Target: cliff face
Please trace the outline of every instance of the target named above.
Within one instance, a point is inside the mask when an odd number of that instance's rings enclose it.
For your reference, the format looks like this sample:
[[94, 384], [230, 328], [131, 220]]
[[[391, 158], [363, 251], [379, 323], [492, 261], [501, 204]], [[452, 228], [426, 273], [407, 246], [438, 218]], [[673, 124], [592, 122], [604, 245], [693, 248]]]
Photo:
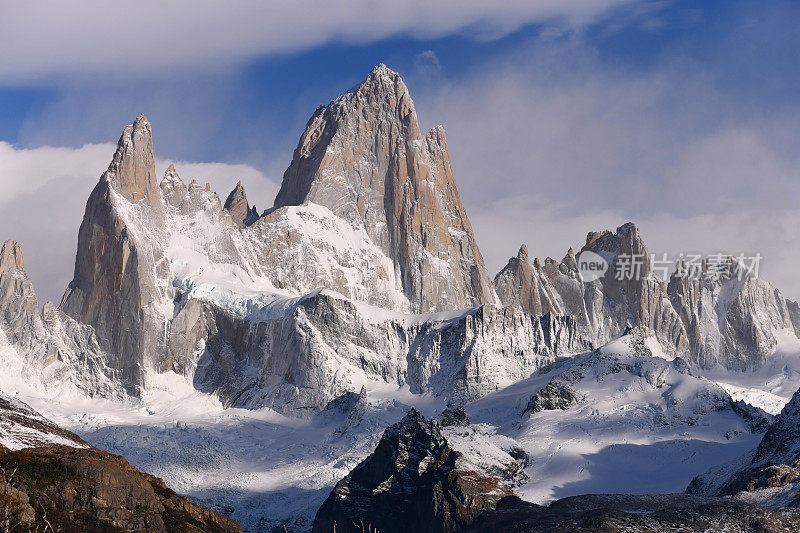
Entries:
[[359, 390], [363, 378], [398, 386], [407, 385], [412, 393], [426, 393], [457, 403], [480, 397], [497, 387], [527, 377], [532, 372], [561, 356], [586, 349], [589, 345], [578, 335], [574, 319], [554, 316], [532, 317], [517, 310], [487, 306], [454, 315], [406, 316], [360, 307], [334, 293], [323, 292], [296, 299], [274, 302], [270, 315], [244, 318], [210, 303], [190, 299], [178, 313], [172, 325], [170, 349], [177, 367], [193, 377], [197, 389], [218, 394], [226, 404], [249, 408], [270, 407], [282, 413], [304, 416], [317, 412], [339, 395]]
[[33, 285], [25, 270], [22, 250], [17, 242], [9, 240], [3, 244], [0, 254], [0, 324], [5, 323], [7, 332], [7, 336], [12, 343], [25, 342], [39, 312], [39, 306]]
[[151, 127], [146, 117], [141, 114], [133, 124], [126, 127], [119, 141], [111, 163], [90, 195], [79, 233], [74, 277], [64, 295], [59, 307], [65, 314], [92, 327], [102, 348], [109, 355], [109, 366], [119, 370], [124, 386], [133, 391], [142, 383], [143, 362], [155, 361], [163, 347], [164, 320], [161, 303], [163, 298], [156, 277], [156, 270], [166, 268], [161, 250], [138, 238], [131, 224], [132, 215], [142, 224], [157, 231], [164, 221], [163, 201], [156, 185]]
[[302, 135], [275, 201], [276, 208], [312, 202], [329, 208], [334, 214], [365, 229], [368, 236], [393, 263], [404, 293], [417, 313], [464, 308], [495, 301], [493, 290], [455, 183], [444, 130], [438, 126], [426, 134], [421, 133], [414, 105], [400, 75], [379, 64], [361, 84], [314, 113]]

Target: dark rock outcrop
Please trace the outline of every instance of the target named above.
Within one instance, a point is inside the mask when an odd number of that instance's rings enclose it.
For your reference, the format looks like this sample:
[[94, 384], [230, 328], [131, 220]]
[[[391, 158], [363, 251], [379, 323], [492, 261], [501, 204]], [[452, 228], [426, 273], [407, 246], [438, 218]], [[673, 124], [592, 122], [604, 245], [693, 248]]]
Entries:
[[679, 494], [637, 495], [581, 495], [558, 500], [545, 507], [529, 503], [512, 496], [499, 501], [495, 510], [486, 512], [470, 527], [464, 530], [471, 532], [521, 533], [570, 531], [575, 532], [615, 532], [630, 531], [659, 533], [667, 531], [697, 532], [720, 531], [755, 531], [774, 533], [796, 531], [800, 525], [800, 513], [766, 509], [729, 499], [697, 497]]
[[174, 532], [240, 532], [241, 528], [235, 521], [223, 515], [205, 509], [178, 495], [167, 487], [161, 479], [138, 471], [122, 457], [92, 448], [79, 448], [55, 445], [11, 451], [0, 444], [0, 527], [7, 531], [30, 531], [39, 530], [95, 532], [130, 531]]
[[459, 531], [473, 522], [481, 513], [493, 508], [499, 499], [512, 494], [498, 480], [465, 460], [461, 454], [450, 447], [436, 423], [425, 419], [413, 408], [403, 420], [387, 429], [374, 452], [337, 485], [318, 511], [314, 523], [314, 533], [376, 531], [387, 533], [415, 531], [424, 532], [446, 532]]
[[584, 398], [571, 389], [568, 384], [561, 380], [554, 379], [547, 383], [547, 385], [531, 397], [527, 405], [522, 414], [529, 413], [536, 413], [545, 410], [566, 410], [579, 404]]

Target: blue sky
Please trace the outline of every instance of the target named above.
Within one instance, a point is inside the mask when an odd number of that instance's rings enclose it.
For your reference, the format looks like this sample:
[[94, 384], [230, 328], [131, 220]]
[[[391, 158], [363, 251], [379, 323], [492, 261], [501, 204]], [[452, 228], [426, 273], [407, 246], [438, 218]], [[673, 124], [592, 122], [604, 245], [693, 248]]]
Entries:
[[[224, 13], [201, 1], [193, 4], [146, 2], [123, 13], [101, 2], [43, 10], [0, 0], [4, 23], [0, 46], [9, 53], [0, 58], [0, 140], [7, 151], [6, 175], [0, 153], [0, 184], [17, 193], [0, 196], [0, 204], [21, 205], [27, 199], [49, 206], [64, 226], [57, 252], [49, 252], [56, 238], [36, 229], [41, 223], [8, 207], [0, 217], [0, 238], [17, 237], [34, 260], [68, 270], [84, 200], [111, 155], [102, 144], [115, 142], [123, 126], [144, 111], [153, 123], [157, 155], [165, 160], [208, 164], [187, 166], [215, 184], [222, 196], [241, 174], [253, 202], [266, 208], [311, 112], [362, 79], [380, 61], [400, 72], [410, 89], [424, 127], [445, 126], [459, 186], [491, 271], [498, 269], [523, 241], [534, 255], [560, 257], [569, 246], [579, 247], [587, 231], [615, 227], [630, 219], [639, 224], [652, 251], [762, 252], [766, 274], [791, 296], [800, 297], [800, 285], [792, 273], [797, 259], [800, 181], [800, 2], [582, 0], [513, 2], [490, 8], [474, 2], [411, 2], [399, 5], [346, 1], [336, 11], [312, 2], [261, 6], [257, 12], [236, 1]], [[51, 298], [69, 275], [32, 265]], [[44, 146], [68, 150], [57, 156], [39, 157]], [[53, 161], [52, 167], [31, 161]]]

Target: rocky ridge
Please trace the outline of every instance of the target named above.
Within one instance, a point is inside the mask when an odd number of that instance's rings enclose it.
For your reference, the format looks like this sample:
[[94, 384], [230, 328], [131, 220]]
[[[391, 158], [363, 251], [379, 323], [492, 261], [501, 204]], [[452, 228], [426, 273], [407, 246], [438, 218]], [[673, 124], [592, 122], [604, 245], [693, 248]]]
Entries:
[[[729, 370], [745, 371], [758, 368], [777, 347], [779, 334], [785, 330], [794, 336], [800, 335], [800, 323], [791, 309], [797, 307], [767, 282], [749, 273], [738, 280], [735, 259], [727, 258], [726, 275], [715, 279], [706, 275], [710, 266], [704, 262], [698, 280], [679, 276], [676, 271], [666, 283], [655, 275], [649, 252], [636, 226], [628, 222], [613, 233], [608, 231], [590, 233], [577, 256], [586, 251], [601, 255], [610, 266], [600, 279], [584, 282], [578, 270], [575, 253], [570, 249], [560, 263], [548, 257], [542, 265], [537, 258], [531, 263], [525, 245], [495, 277], [494, 285], [503, 304], [520, 308], [530, 313], [550, 312], [576, 316], [581, 334], [598, 346], [622, 335], [628, 327], [643, 326], [653, 332], [666, 353], [680, 356], [704, 368], [720, 365]], [[620, 256], [640, 256], [642, 260], [634, 279], [617, 279], [617, 266]]]
[[25, 403], [0, 392], [0, 446], [10, 449], [17, 449], [56, 444], [61, 444], [76, 447], [87, 447], [88, 445], [83, 439], [71, 432], [65, 430], [44, 417]]
[[162, 480], [138, 471], [123, 458], [94, 448], [77, 448], [61, 445], [54, 445], [11, 451], [0, 444], [0, 472], [2, 476], [0, 487], [0, 526], [8, 531], [23, 530], [33, 531], [40, 530], [97, 532], [103, 531], [206, 532], [242, 532], [235, 521], [213, 511], [207, 510], [178, 495], [168, 488]]
[[687, 489], [687, 493], [701, 495], [724, 496], [736, 496], [740, 499], [774, 507], [800, 507], [800, 392], [798, 390], [767, 430], [758, 446], [743, 456], [729, 463], [715, 467], [694, 479]]

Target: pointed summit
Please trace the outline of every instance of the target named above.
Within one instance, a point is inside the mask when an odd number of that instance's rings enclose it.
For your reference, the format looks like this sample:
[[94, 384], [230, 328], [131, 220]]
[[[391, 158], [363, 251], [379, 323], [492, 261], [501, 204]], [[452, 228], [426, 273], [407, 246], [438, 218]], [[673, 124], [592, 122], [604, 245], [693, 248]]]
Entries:
[[25, 270], [22, 250], [17, 241], [9, 240], [4, 243], [0, 252], [0, 323], [4, 321], [13, 327], [7, 334], [12, 342], [17, 332], [22, 331], [22, 325], [30, 323], [38, 313], [38, 302], [33, 285]]
[[149, 205], [156, 205], [159, 199], [156, 179], [151, 125], [147, 118], [144, 114], [140, 114], [132, 124], [126, 126], [118, 142], [117, 149], [109, 167], [104, 175], [114, 187], [120, 193], [128, 200], [135, 203], [143, 200]]
[[234, 221], [241, 226], [249, 226], [260, 217], [254, 205], [251, 209], [248, 203], [244, 187], [239, 180], [235, 187], [228, 196], [224, 204], [224, 208], [228, 211]]
[[14, 240], [7, 240], [3, 245], [0, 254], [0, 274], [13, 268], [21, 270], [24, 269], [24, 262], [21, 248], [18, 242]]
[[464, 308], [497, 301], [456, 185], [443, 127], [437, 127], [425, 136], [421, 133], [416, 112], [407, 88], [398, 74], [384, 65], [377, 65], [364, 81], [313, 114], [299, 142], [274, 204], [276, 209], [310, 202], [324, 206], [356, 227], [363, 227], [369, 237], [394, 263], [400, 284], [414, 311], [426, 312]]
[[138, 203], [143, 207], [138, 214], [142, 227], [157, 233], [163, 225], [165, 213], [161, 193], [157, 188], [151, 127], [146, 115], [139, 115], [133, 123], [124, 128], [111, 162], [90, 195], [79, 231], [74, 274], [59, 307], [64, 313], [79, 322], [93, 326], [100, 348], [109, 354], [109, 366], [119, 370], [123, 385], [133, 392], [142, 382], [144, 361], [155, 360], [163, 334], [163, 321], [157, 304], [161, 297], [155, 282], [155, 266], [162, 259], [147, 236], [130, 228], [131, 216], [126, 202]]

